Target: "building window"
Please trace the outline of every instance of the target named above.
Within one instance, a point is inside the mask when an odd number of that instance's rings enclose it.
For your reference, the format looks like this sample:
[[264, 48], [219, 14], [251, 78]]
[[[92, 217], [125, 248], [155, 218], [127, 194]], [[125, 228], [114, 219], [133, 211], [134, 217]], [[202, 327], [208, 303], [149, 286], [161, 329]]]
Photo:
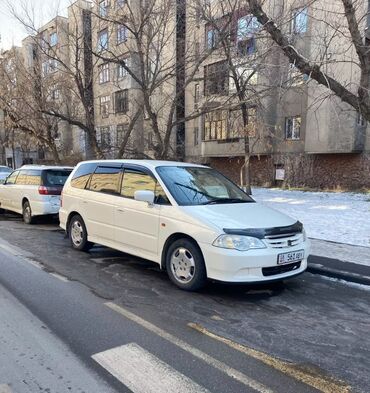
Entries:
[[106, 17], [108, 15], [109, 1], [110, 0], [101, 0], [99, 3], [99, 15], [103, 17]]
[[57, 71], [58, 63], [59, 62], [55, 59], [50, 59], [49, 62], [49, 72], [52, 73]]
[[119, 147], [122, 143], [124, 139], [126, 133], [127, 127], [128, 126], [124, 124], [120, 124], [116, 126], [117, 140], [117, 146]]
[[152, 149], [153, 145], [153, 134], [152, 132], [148, 132], [148, 149]]
[[44, 77], [48, 74], [49, 70], [49, 63], [48, 61], [44, 61], [42, 64], [42, 76]]
[[228, 66], [226, 61], [223, 61], [211, 64], [204, 67], [205, 76], [204, 80], [205, 85], [204, 87], [205, 95], [220, 94], [227, 94], [229, 87], [229, 77]]
[[50, 35], [50, 46], [52, 46], [52, 47], [57, 45], [58, 41], [58, 37], [56, 32], [52, 32]]
[[199, 129], [198, 127], [194, 127], [194, 146], [197, 146], [199, 143]]
[[109, 149], [111, 146], [111, 138], [110, 127], [101, 127], [100, 130], [100, 136], [101, 148], [104, 149]]
[[195, 104], [199, 103], [200, 97], [200, 86], [197, 82], [197, 84], [195, 84], [194, 93], [194, 102]]
[[128, 91], [126, 88], [125, 90], [117, 91], [115, 94], [115, 105], [116, 113], [125, 113], [128, 111], [129, 105], [128, 95]]
[[238, 19], [237, 28], [237, 52], [239, 56], [243, 56], [248, 55], [255, 53], [256, 49], [256, 45], [255, 34], [260, 30], [260, 25], [257, 20], [257, 18], [252, 15], [247, 15], [243, 17]]
[[[121, 64], [117, 64], [117, 79], [120, 80], [127, 76], [128, 74], [127, 69]], [[125, 64], [127, 64], [126, 62], [125, 60]]]
[[206, 43], [207, 49], [212, 49], [216, 48], [218, 37], [217, 30], [214, 28], [210, 26], [207, 26], [206, 31]]
[[126, 41], [127, 39], [127, 27], [123, 25], [118, 25], [117, 28], [116, 34], [117, 44], [120, 44]]
[[306, 32], [307, 30], [308, 15], [308, 11], [307, 7], [303, 8], [295, 9], [292, 12], [291, 29], [291, 33], [296, 34], [302, 34]]
[[362, 114], [358, 112], [357, 113], [357, 125], [361, 127], [365, 126], [366, 125], [366, 121]]
[[227, 140], [227, 111], [225, 110], [216, 110], [205, 114], [204, 123], [204, 141], [215, 140]]
[[98, 52], [100, 52], [104, 50], [108, 50], [109, 45], [108, 44], [108, 29], [104, 29], [98, 33]]
[[102, 84], [108, 82], [109, 82], [110, 78], [109, 67], [109, 63], [105, 63], [99, 66], [99, 83]]
[[109, 116], [110, 102], [110, 96], [108, 95], [106, 96], [104, 96], [100, 97], [100, 113], [103, 118], [105, 118]]
[[47, 49], [49, 44], [47, 40], [47, 35], [46, 31], [45, 31], [41, 33], [40, 38], [40, 44], [42, 51], [48, 50]]
[[51, 98], [52, 100], [56, 100], [59, 99], [60, 95], [60, 90], [58, 88], [54, 88], [51, 92]]
[[289, 117], [285, 118], [285, 139], [288, 140], [300, 140], [301, 120], [301, 116], [296, 116], [292, 117]]
[[126, 0], [116, 0], [116, 6], [117, 8], [121, 8], [126, 4]]

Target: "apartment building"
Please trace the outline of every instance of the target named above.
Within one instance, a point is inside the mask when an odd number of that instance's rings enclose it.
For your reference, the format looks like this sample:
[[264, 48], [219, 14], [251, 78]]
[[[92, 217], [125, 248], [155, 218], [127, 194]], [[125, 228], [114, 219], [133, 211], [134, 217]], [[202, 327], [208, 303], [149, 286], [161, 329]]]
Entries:
[[[252, 180], [253, 184], [266, 185], [279, 184], [327, 188], [361, 188], [370, 186], [370, 133], [366, 123], [358, 113], [329, 93], [327, 89], [310, 80], [309, 75], [302, 75], [286, 58], [269, 37], [259, 31], [256, 19], [245, 10], [234, 10], [235, 16], [230, 24], [231, 59], [226, 57], [224, 50], [216, 48], [199, 69], [198, 78], [186, 88], [186, 112], [188, 116], [198, 111], [200, 116], [186, 123], [186, 156], [188, 160], [202, 162], [218, 168], [239, 183], [245, 156], [245, 135], [248, 134]], [[312, 7], [302, 0], [265, 2], [266, 12], [281, 24], [291, 43], [308, 59], [320, 61], [325, 51], [325, 69], [351, 90], [355, 89], [359, 73], [354, 61], [354, 51], [350, 40], [330, 29], [330, 18], [336, 18], [335, 10], [339, 13], [341, 2], [316, 2]], [[198, 53], [217, 45], [217, 32], [209, 19], [203, 22], [197, 13], [189, 11], [187, 42], [196, 42]], [[248, 107], [249, 126], [247, 130], [235, 119], [235, 105], [238, 101], [234, 81], [230, 76], [230, 62], [241, 65], [239, 70], [240, 80], [247, 77], [250, 94], [245, 96]], [[225, 17], [215, 4], [213, 10], [214, 21], [222, 26], [226, 24]], [[324, 44], [322, 37], [328, 37], [328, 42]], [[362, 12], [366, 14], [365, 3]]]

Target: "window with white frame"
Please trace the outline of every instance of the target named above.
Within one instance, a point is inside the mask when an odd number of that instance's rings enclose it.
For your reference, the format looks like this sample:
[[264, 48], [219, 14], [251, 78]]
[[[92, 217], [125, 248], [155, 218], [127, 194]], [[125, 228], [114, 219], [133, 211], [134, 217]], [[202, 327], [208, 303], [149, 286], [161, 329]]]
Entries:
[[222, 61], [207, 65], [204, 68], [204, 95], [208, 96], [215, 94], [228, 94], [229, 88], [229, 72], [228, 65], [227, 61]]
[[235, 78], [236, 76], [238, 82], [239, 82], [240, 87], [243, 88], [247, 86], [248, 85], [253, 86], [257, 85], [258, 79], [258, 74], [257, 70], [250, 67], [250, 65], [246, 66], [240, 65], [242, 66], [238, 66], [235, 68], [236, 74], [237, 75], [235, 75], [230, 72], [230, 91], [232, 92], [236, 91], [236, 82]]
[[97, 48], [98, 52], [105, 51], [103, 50], [108, 50], [109, 44], [108, 33], [108, 29], [104, 29], [98, 33], [98, 43]]
[[236, 39], [237, 39], [237, 52], [239, 56], [244, 56], [249, 55], [255, 53], [256, 49], [256, 42], [255, 37], [256, 33], [260, 30], [260, 25], [255, 16], [251, 15], [247, 15], [238, 19]]
[[110, 106], [110, 96], [108, 95], [104, 96], [101, 96], [100, 99], [100, 113], [103, 118], [105, 118], [109, 116]]
[[[127, 76], [128, 74], [128, 72], [126, 68], [121, 64], [117, 64], [117, 79], [120, 80]], [[124, 61], [125, 64], [127, 64], [127, 61]]]
[[308, 14], [308, 10], [306, 6], [305, 8], [301, 8], [295, 9], [292, 12], [291, 27], [291, 33], [296, 34], [302, 34], [306, 32], [307, 32]]
[[99, 83], [101, 84], [109, 82], [110, 78], [109, 65], [109, 63], [105, 63], [99, 66]]
[[116, 7], [119, 8], [123, 7], [126, 3], [127, 0], [116, 0]]
[[194, 92], [194, 103], [197, 104], [199, 103], [200, 97], [200, 86], [198, 82], [196, 85], [195, 83]]
[[53, 88], [50, 95], [52, 100], [56, 100], [59, 99], [60, 95], [60, 90], [57, 88]]
[[108, 15], [109, 1], [110, 0], [103, 0], [99, 1], [99, 15], [103, 17], [106, 17]]
[[122, 143], [126, 134], [128, 127], [128, 125], [126, 124], [118, 124], [116, 128], [117, 146], [119, 147]]
[[49, 38], [50, 42], [50, 46], [52, 46], [52, 47], [57, 45], [58, 41], [58, 37], [56, 32], [55, 31], [51, 33]]
[[285, 139], [288, 140], [300, 140], [301, 122], [301, 116], [295, 116], [291, 117], [286, 117], [285, 120]]
[[111, 146], [111, 135], [110, 128], [109, 126], [107, 127], [101, 127], [100, 130], [100, 140], [101, 148], [104, 149], [109, 149]]
[[120, 44], [126, 41], [127, 39], [127, 27], [124, 25], [118, 25], [117, 28], [116, 32], [116, 36], [117, 44]]
[[49, 63], [48, 61], [44, 61], [43, 63], [42, 61], [42, 67], [41, 65], [42, 71], [42, 76], [44, 77], [48, 74], [49, 70]]
[[49, 71], [50, 73], [55, 72], [57, 71], [58, 65], [58, 61], [55, 59], [50, 59], [49, 62]]

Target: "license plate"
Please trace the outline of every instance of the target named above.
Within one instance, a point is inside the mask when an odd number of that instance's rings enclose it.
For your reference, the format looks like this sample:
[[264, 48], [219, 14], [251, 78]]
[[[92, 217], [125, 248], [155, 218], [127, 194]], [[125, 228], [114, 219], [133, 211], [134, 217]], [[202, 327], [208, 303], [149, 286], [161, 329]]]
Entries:
[[297, 262], [303, 260], [304, 256], [304, 250], [299, 250], [297, 251], [289, 252], [281, 254], [278, 255], [277, 263], [280, 264], [285, 264]]

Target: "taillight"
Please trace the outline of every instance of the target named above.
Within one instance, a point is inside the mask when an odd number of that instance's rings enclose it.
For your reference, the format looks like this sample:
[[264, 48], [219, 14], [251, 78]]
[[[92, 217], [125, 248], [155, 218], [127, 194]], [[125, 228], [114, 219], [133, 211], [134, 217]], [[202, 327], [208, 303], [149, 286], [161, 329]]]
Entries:
[[40, 195], [61, 195], [61, 189], [56, 187], [53, 187], [39, 186], [38, 191]]

